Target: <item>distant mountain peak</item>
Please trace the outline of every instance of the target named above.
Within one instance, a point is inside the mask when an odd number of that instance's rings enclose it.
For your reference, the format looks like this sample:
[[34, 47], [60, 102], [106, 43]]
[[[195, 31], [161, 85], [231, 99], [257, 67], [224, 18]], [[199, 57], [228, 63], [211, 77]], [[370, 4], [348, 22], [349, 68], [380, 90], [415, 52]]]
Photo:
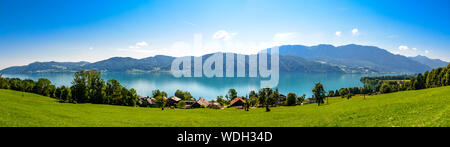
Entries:
[[446, 66], [450, 63], [449, 62], [443, 61], [439, 59], [432, 59], [426, 56], [420, 55], [418, 55], [414, 57], [408, 57], [411, 59], [426, 65], [430, 67], [431, 68], [445, 67]]
[[[373, 46], [368, 46], [353, 44], [349, 44], [340, 46], [336, 46], [328, 44], [320, 44], [315, 46], [293, 45], [285, 45], [279, 46], [280, 60], [280, 71], [307, 72], [331, 72], [360, 73], [370, 73], [374, 72], [391, 73], [417, 73], [432, 69], [432, 68], [445, 66], [449, 63], [438, 59], [430, 59], [424, 56], [408, 57], [401, 55], [395, 55], [383, 49]], [[115, 72], [142, 71], [146, 72], [151, 71], [170, 71], [172, 62], [176, 57], [161, 55], [139, 59], [128, 57], [114, 57], [96, 62], [92, 63], [83, 61], [79, 62], [57, 62], [53, 61], [47, 62], [34, 62], [28, 65], [11, 67], [1, 70], [0, 73], [25, 73], [48, 72], [72, 72], [84, 69], [90, 69], [94, 68], [104, 72]], [[206, 54], [201, 57], [206, 58], [213, 54]]]

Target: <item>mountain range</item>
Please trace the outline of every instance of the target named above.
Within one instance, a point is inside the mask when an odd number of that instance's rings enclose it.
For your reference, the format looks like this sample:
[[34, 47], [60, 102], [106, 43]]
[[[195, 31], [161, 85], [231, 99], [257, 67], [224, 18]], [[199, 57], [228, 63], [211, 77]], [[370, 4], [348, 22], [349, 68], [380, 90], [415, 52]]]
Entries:
[[441, 60], [439, 59], [431, 59], [425, 56], [418, 55], [418, 56], [413, 57], [409, 57], [409, 58], [418, 62], [426, 65], [432, 68], [444, 67], [448, 65], [450, 63]]
[[[438, 59], [430, 59], [424, 56], [408, 57], [400, 55], [395, 55], [383, 49], [376, 47], [351, 44], [349, 45], [335, 47], [331, 45], [304, 46], [300, 45], [285, 45], [279, 47], [280, 61], [280, 72], [323, 73], [419, 73], [433, 68], [446, 66], [449, 63]], [[96, 69], [105, 72], [165, 72], [170, 71], [172, 62], [176, 57], [160, 55], [141, 59], [126, 57], [115, 57], [93, 63], [85, 62], [35, 62], [25, 66], [16, 66], [3, 69], [0, 73], [36, 73], [59, 72], [75, 72], [84, 69]], [[213, 54], [202, 55], [204, 60]], [[249, 55], [246, 55], [246, 66], [248, 69], [248, 61]], [[237, 63], [235, 58], [235, 64]]]

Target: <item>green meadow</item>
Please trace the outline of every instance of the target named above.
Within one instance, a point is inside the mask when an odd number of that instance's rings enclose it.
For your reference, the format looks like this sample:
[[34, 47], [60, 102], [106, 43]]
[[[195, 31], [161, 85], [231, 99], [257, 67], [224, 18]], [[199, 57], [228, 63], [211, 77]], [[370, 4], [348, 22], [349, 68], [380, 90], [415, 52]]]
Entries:
[[247, 112], [241, 109], [227, 108], [222, 110], [210, 109], [166, 109], [162, 111], [158, 108], [148, 108], [94, 104], [80, 104], [60, 103], [56, 100], [51, 98], [29, 93], [0, 89], [0, 127], [7, 127], [132, 127], [450, 127], [450, 86], [412, 91], [405, 91], [387, 94], [368, 96], [364, 99], [362, 95], [353, 96], [350, 100], [338, 97], [330, 98], [327, 104], [319, 107], [315, 104], [309, 104], [301, 106], [287, 106], [271, 108], [272, 112], [265, 112], [265, 108], [254, 108]]

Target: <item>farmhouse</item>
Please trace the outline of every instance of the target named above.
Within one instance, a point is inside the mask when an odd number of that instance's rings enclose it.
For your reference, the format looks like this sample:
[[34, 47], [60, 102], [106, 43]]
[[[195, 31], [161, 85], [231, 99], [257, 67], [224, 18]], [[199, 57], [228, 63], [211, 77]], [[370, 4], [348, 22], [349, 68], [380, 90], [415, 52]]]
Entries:
[[280, 106], [284, 106], [287, 98], [285, 95], [281, 94], [280, 94], [278, 102], [277, 100], [277, 105]]
[[206, 107], [210, 104], [209, 103], [206, 99], [202, 98], [200, 98], [197, 102], [192, 105], [192, 108], [200, 108], [202, 105]]
[[170, 106], [168, 107], [172, 106], [176, 107], [177, 104], [181, 99], [177, 97], [173, 96], [167, 99], [167, 106]]
[[146, 99], [148, 106], [152, 107], [156, 107], [156, 99], [154, 98], [148, 98]]
[[191, 108], [193, 104], [197, 103], [196, 102], [196, 99], [194, 98], [189, 99], [185, 100], [186, 106], [186, 108]]
[[233, 99], [230, 103], [230, 107], [239, 106], [243, 106], [244, 102], [245, 103], [247, 102], [240, 97], [237, 97]]
[[218, 102], [210, 102], [208, 106], [206, 107], [209, 108], [218, 108], [222, 109], [223, 107], [221, 106], [223, 105]]

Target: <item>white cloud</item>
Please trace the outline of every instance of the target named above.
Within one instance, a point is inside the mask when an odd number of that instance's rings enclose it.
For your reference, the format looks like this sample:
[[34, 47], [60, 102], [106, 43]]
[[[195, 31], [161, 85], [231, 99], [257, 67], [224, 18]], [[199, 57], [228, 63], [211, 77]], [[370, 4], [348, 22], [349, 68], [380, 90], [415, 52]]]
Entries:
[[134, 45], [128, 47], [131, 49], [139, 49], [139, 48], [148, 46], [148, 43], [144, 41], [140, 42], [138, 42]]
[[429, 50], [425, 50], [425, 54], [428, 54], [429, 52]]
[[336, 31], [335, 34], [336, 36], [340, 37], [342, 33], [341, 31]]
[[412, 48], [412, 50], [417, 51], [417, 48]]
[[89, 50], [93, 50], [94, 48], [93, 47], [89, 47]]
[[397, 48], [400, 50], [408, 50], [409, 49], [408, 46], [406, 46], [402, 45]]
[[184, 21], [184, 23], [192, 26], [196, 26], [197, 25], [193, 23], [188, 21]]
[[220, 30], [218, 31], [213, 35], [213, 39], [222, 40], [227, 40], [231, 39], [231, 38], [233, 34], [236, 35], [234, 34], [236, 33], [230, 34], [226, 31], [224, 30]]
[[352, 31], [353, 36], [354, 35], [357, 35], [359, 31], [357, 28], [354, 28]]

